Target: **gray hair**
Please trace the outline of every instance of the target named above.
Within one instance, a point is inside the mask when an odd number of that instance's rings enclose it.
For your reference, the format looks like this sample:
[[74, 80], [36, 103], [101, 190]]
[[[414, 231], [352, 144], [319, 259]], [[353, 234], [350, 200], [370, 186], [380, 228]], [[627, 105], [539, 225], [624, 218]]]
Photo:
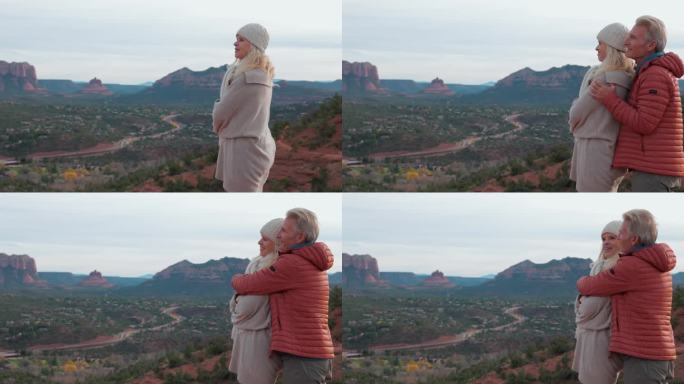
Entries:
[[648, 210], [642, 209], [635, 209], [624, 213], [623, 216], [624, 223], [630, 234], [637, 236], [641, 244], [650, 245], [655, 244], [658, 235], [657, 224], [653, 215]]
[[661, 20], [653, 16], [646, 15], [640, 17], [636, 19], [635, 25], [642, 26], [646, 28], [646, 37], [648, 41], [652, 41], [656, 42], [656, 51], [659, 52], [664, 51], [667, 41], [667, 33], [665, 25]]
[[317, 240], [319, 233], [319, 226], [317, 217], [314, 212], [304, 208], [294, 208], [287, 211], [286, 218], [295, 220], [296, 228], [305, 235], [305, 242], [314, 242]]

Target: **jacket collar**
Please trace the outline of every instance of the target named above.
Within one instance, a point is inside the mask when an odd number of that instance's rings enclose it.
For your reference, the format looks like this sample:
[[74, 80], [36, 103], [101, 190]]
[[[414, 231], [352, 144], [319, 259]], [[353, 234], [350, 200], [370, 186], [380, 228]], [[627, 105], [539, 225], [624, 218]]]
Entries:
[[652, 61], [665, 55], [665, 53], [661, 51], [659, 52], [655, 52], [651, 54], [648, 56], [637, 65], [636, 70], [636, 74], [638, 75], [643, 68], [648, 67], [648, 63]]
[[311, 246], [315, 243], [313, 242], [304, 242], [296, 244], [295, 244], [289, 247], [289, 249], [283, 252], [278, 252], [281, 254], [287, 253], [291, 253], [292, 250], [296, 250]]

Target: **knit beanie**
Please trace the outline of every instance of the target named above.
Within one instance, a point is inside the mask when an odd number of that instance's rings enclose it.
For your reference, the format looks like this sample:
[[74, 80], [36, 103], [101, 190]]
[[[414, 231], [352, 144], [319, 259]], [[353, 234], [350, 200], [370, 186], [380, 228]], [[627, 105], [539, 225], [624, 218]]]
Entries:
[[613, 234], [617, 236], [619, 232], [619, 230], [623, 222], [619, 220], [615, 220], [608, 223], [604, 228], [601, 233], [602, 236], [605, 233], [609, 233]]
[[277, 236], [282, 226], [284, 219], [280, 218], [277, 218], [270, 221], [263, 226], [260, 231], [261, 235], [271, 240], [275, 241], [277, 240]]
[[269, 35], [266, 29], [262, 25], [255, 23], [250, 23], [240, 28], [237, 34], [243, 37], [251, 43], [255, 47], [262, 52], [266, 51], [269, 41]]
[[[618, 254], [613, 255], [607, 259], [603, 257], [603, 252], [601, 251], [598, 257], [591, 265], [590, 275], [593, 276], [614, 266], [617, 262], [619, 258]], [[608, 233], [613, 234], [617, 236], [621, 225], [623, 221], [618, 220], [612, 221], [607, 224], [602, 231], [601, 235]]]
[[619, 23], [612, 23], [603, 28], [597, 35], [597, 39], [618, 50], [618, 51], [625, 52], [625, 47], [624, 43], [629, 33], [629, 30], [623, 24]]

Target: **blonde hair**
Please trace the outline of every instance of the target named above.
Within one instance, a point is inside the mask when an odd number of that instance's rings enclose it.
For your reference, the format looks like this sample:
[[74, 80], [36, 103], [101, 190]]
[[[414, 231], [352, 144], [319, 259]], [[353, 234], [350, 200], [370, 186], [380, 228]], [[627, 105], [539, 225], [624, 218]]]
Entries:
[[626, 73], [631, 76], [633, 76], [635, 72], [635, 61], [632, 59], [627, 57], [624, 52], [622, 52], [607, 44], [606, 45], [606, 58], [603, 60], [594, 74], [594, 77], [602, 73], [614, 71], [621, 71]]
[[648, 15], [644, 15], [636, 19], [635, 25], [642, 26], [646, 28], [646, 37], [648, 41], [656, 42], [656, 52], [664, 51], [667, 41], [667, 33], [665, 25], [661, 20], [653, 16]]
[[263, 256], [258, 255], [251, 260], [245, 272], [248, 274], [250, 274], [262, 269], [267, 268], [274, 264], [279, 257], [278, 250], [281, 242], [277, 239], [268, 239], [274, 241], [275, 245], [274, 250], [268, 254]]
[[273, 251], [267, 255], [263, 256], [257, 256], [255, 259], [257, 264], [255, 272], [262, 269], [267, 268], [274, 264], [278, 257], [279, 256], [278, 251], [280, 245], [280, 241], [276, 239], [277, 240], [273, 240], [275, 244], [275, 247]]
[[267, 73], [271, 81], [275, 75], [275, 69], [271, 62], [269, 57], [263, 52], [250, 44], [250, 49], [246, 56], [242, 59], [236, 59], [234, 63], [230, 67], [228, 77], [230, 81], [240, 74], [253, 69], [260, 69]]
[[658, 235], [657, 224], [653, 215], [648, 210], [642, 209], [636, 209], [623, 213], [623, 219], [627, 226], [629, 233], [638, 237], [640, 242], [641, 243], [647, 245], [655, 244]]
[[297, 229], [305, 235], [305, 242], [314, 242], [317, 240], [319, 233], [319, 227], [317, 217], [314, 212], [311, 211], [304, 208], [293, 208], [286, 213], [286, 218], [295, 220]]

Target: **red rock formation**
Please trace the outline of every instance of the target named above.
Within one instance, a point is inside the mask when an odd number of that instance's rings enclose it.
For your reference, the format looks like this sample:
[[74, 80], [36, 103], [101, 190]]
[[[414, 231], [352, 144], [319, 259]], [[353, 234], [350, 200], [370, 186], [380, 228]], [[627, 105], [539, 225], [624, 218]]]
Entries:
[[388, 284], [379, 278], [379, 273], [378, 264], [376, 259], [369, 255], [350, 255], [343, 252], [342, 259], [342, 267], [343, 271], [342, 280], [342, 285], [347, 286], [383, 286]]
[[85, 287], [93, 287], [110, 288], [114, 286], [114, 285], [110, 283], [103, 277], [101, 273], [96, 270], [89, 274], [89, 276], [80, 282], [79, 285]]
[[431, 276], [422, 281], [422, 285], [430, 287], [434, 287], [451, 288], [455, 287], [455, 284], [448, 280], [448, 279], [441, 271], [437, 270], [432, 273]]
[[373, 93], [384, 92], [380, 87], [380, 82], [377, 67], [368, 62], [355, 62], [351, 63], [343, 60], [342, 67], [342, 92], [369, 92]]
[[88, 85], [80, 91], [80, 93], [87, 94], [104, 95], [108, 96], [114, 94], [107, 87], [103, 85], [101, 80], [95, 77], [96, 78], [91, 79]]
[[557, 281], [576, 280], [577, 276], [582, 276], [588, 274], [590, 267], [591, 260], [587, 259], [569, 258], [570, 257], [559, 260], [553, 260], [544, 264], [537, 264], [527, 260], [512, 266], [496, 275], [496, 280], [507, 279], [518, 279], [528, 281]]
[[225, 258], [218, 260], [211, 260], [202, 264], [195, 264], [185, 260], [170, 266], [154, 275], [154, 280], [177, 279], [184, 281], [219, 282], [223, 282], [227, 281], [228, 277], [236, 273], [243, 273], [249, 263], [249, 259]]
[[193, 71], [186, 67], [180, 69], [169, 74], [155, 82], [152, 88], [176, 86], [202, 88], [219, 89], [228, 66], [222, 66], [217, 68], [212, 67], [202, 71]]
[[438, 78], [433, 79], [431, 83], [427, 88], [423, 90], [423, 93], [429, 94], [446, 95], [450, 96], [455, 94], [444, 82], [443, 80], [437, 77]]
[[567, 65], [559, 68], [554, 67], [546, 71], [534, 71], [528, 67], [513, 73], [497, 82], [495, 87], [499, 88], [506, 87], [523, 86], [527, 88], [564, 89], [573, 88], [579, 84], [588, 68], [574, 65]]
[[47, 285], [45, 281], [40, 280], [37, 275], [37, 270], [35, 260], [27, 255], [8, 255], [0, 252], [0, 286], [19, 285], [43, 287]]
[[0, 93], [46, 93], [44, 89], [38, 87], [35, 67], [26, 62], [15, 62], [9, 63], [4, 61], [0, 61]]

